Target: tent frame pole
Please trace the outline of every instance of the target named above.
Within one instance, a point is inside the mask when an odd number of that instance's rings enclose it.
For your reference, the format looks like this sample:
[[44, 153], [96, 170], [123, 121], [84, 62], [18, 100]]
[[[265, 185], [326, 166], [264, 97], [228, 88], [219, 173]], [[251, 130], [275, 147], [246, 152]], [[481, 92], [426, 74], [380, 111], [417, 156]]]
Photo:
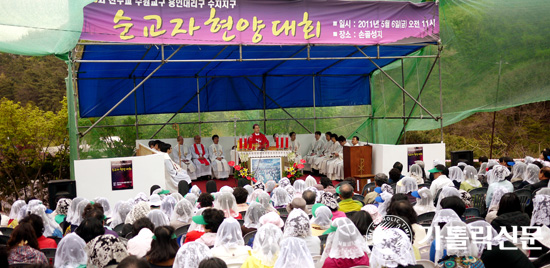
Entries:
[[442, 87], [442, 80], [441, 65], [441, 61], [440, 54], [443, 49], [443, 45], [442, 47], [441, 42], [440, 40], [438, 43], [438, 52], [436, 60], [438, 61], [439, 85], [439, 89], [440, 109], [440, 127], [441, 143], [444, 143], [443, 120], [443, 106]]
[[312, 76], [313, 92], [313, 118], [314, 132], [316, 132], [316, 100], [315, 96], [316, 90], [315, 75]]
[[439, 118], [434, 116], [430, 111], [421, 104], [407, 91], [386, 72], [369, 56], [364, 52], [357, 46], [355, 46], [365, 57], [366, 58], [370, 60], [373, 65], [391, 81], [411, 99], [424, 110], [435, 120], [439, 120]]
[[[87, 130], [80, 134], [81, 137], [85, 136], [88, 133], [112, 112], [120, 105], [130, 96], [143, 84], [159, 70], [163, 65], [167, 63], [169, 59], [173, 57], [183, 46], [182, 44], [178, 49], [177, 49], [168, 57], [166, 61], [162, 59], [162, 63], [156, 68], [144, 79], [119, 101], [93, 124]], [[161, 47], [164, 48], [164, 46]]]
[[272, 98], [261, 88], [256, 85], [253, 81], [246, 77], [244, 78], [248, 81], [255, 87], [259, 90], [263, 92], [264, 95], [268, 98], [275, 104], [284, 112], [301, 126], [310, 134], [312, 133], [309, 129], [298, 120], [291, 115], [285, 108], [280, 105]]
[[[437, 56], [434, 60], [420, 90], [416, 98], [418, 100], [420, 100], [421, 95], [426, 86], [429, 79], [430, 78], [436, 64], [440, 61], [440, 57], [439, 57], [442, 50], [442, 46], [440, 50], [438, 47], [438, 52]], [[416, 103], [414, 103], [408, 115], [405, 119], [404, 125], [400, 133], [398, 140], [402, 137], [401, 136], [405, 134], [406, 128], [408, 121], [413, 117], [411, 117], [413, 112], [416, 107]], [[440, 105], [442, 105], [442, 96], [440, 99]], [[440, 118], [442, 118], [442, 113], [440, 113]], [[440, 75], [439, 80], [441, 80], [441, 76]]]
[[[135, 120], [136, 136], [136, 140], [140, 139], [139, 138], [139, 127], [138, 114], [137, 97], [137, 91], [133, 93], [134, 97], [135, 115]], [[134, 88], [136, 85], [135, 78], [134, 77], [133, 82]], [[136, 67], [137, 69], [137, 66]]]
[[262, 77], [263, 99], [263, 120], [264, 126], [263, 128], [265, 133], [267, 133], [267, 128], [266, 111], [266, 76], [265, 73]]
[[[405, 118], [406, 114], [406, 97], [404, 91], [402, 94], [402, 104], [403, 122], [403, 144], [407, 144], [406, 139], [406, 127], [407, 119]], [[401, 73], [402, 83], [402, 87], [405, 88], [405, 84], [404, 67], [404, 60], [402, 59], [400, 59], [401, 67]], [[395, 142], [397, 143], [400, 141], [399, 140]]]

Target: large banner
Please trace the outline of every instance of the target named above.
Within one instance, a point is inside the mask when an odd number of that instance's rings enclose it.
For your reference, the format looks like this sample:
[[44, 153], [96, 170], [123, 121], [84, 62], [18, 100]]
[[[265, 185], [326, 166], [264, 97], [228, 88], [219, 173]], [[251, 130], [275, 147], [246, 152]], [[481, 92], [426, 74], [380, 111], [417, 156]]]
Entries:
[[404, 43], [433, 42], [439, 40], [439, 20], [438, 5], [434, 2], [419, 3], [375, 1], [309, 0], [98, 0], [84, 8], [84, 23], [81, 39], [98, 41], [164, 44], [212, 44], [216, 45], [233, 44], [265, 45], [328, 44], [367, 45], [395, 43]]

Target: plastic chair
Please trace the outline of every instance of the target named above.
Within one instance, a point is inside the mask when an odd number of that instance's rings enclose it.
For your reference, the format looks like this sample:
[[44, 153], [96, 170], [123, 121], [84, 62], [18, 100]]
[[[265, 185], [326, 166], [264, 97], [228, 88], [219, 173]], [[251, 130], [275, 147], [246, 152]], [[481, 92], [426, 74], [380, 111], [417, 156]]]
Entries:
[[425, 268], [435, 268], [436, 266], [437, 265], [433, 262], [429, 260], [421, 259], [422, 260], [417, 260], [417, 265], [421, 265]]
[[120, 236], [122, 236], [122, 231], [124, 224], [125, 223], [122, 223], [118, 225], [113, 228], [113, 232], [114, 231]]
[[525, 211], [525, 209], [531, 202], [532, 198], [532, 194], [530, 190], [526, 189], [521, 189], [514, 191], [514, 192], [520, 200], [521, 206], [523, 211]]
[[8, 239], [9, 241], [10, 236], [4, 235], [0, 235], [0, 245], [7, 245]]
[[376, 186], [374, 182], [370, 182], [372, 183], [367, 183], [363, 188], [361, 194], [362, 195], [364, 196], [366, 194], [373, 191]]
[[357, 211], [353, 211], [345, 213], [347, 218], [351, 218]]
[[239, 212], [239, 213], [243, 219], [244, 219], [246, 212], [247, 211], [243, 211]]
[[430, 248], [431, 246], [429, 245], [428, 245], [418, 248], [419, 252], [421, 256], [421, 260], [422, 259], [428, 260], [429, 258]]
[[442, 188], [438, 190], [434, 198], [434, 205], [437, 206], [439, 196], [442, 190]]
[[258, 231], [253, 231], [251, 232], [250, 232], [246, 234], [243, 237], [243, 241], [244, 239], [245, 244], [248, 243], [251, 238], [255, 237], [255, 236], [257, 232]]
[[322, 235], [317, 238], [319, 238], [321, 242], [321, 247], [320, 254], [321, 256], [325, 248], [328, 236], [328, 234], [324, 234], [326, 235]]
[[424, 184], [419, 184], [418, 187], [418, 189], [420, 189], [424, 187], [426, 188], [430, 188], [431, 184], [432, 183], [422, 183]]
[[431, 222], [433, 219], [435, 215], [435, 212], [433, 211], [431, 212], [423, 213], [417, 217], [417, 221], [421, 224], [423, 223], [427, 223], [431, 224]]
[[55, 257], [56, 253], [56, 249], [54, 248], [43, 248], [45, 249], [40, 249], [45, 255], [48, 260], [49, 264], [52, 265], [54, 264]]
[[361, 202], [361, 203], [364, 207], [364, 201], [363, 203], [364, 197], [363, 195], [355, 194], [354, 195], [352, 198], [353, 200]]
[[288, 212], [286, 209], [287, 208], [278, 208], [277, 210], [282, 218], [282, 216], [288, 216], [289, 213]]
[[481, 214], [478, 208], [473, 207], [471, 208], [467, 208], [464, 213], [464, 216], [466, 219], [474, 217], [481, 217]]
[[465, 221], [467, 224], [473, 222], [481, 220], [484, 220], [484, 218], [478, 217], [472, 217], [465, 220]]
[[244, 223], [244, 220], [241, 219], [237, 219], [237, 220], [242, 227]]
[[470, 194], [472, 198], [472, 205], [480, 211], [480, 215], [485, 215], [487, 209], [486, 206], [486, 202], [485, 197], [486, 199], [487, 188], [485, 187], [481, 187], [479, 188], [473, 189], [469, 191]]
[[13, 228], [9, 227], [0, 227], [0, 232], [4, 235], [10, 236], [13, 231]]
[[175, 230], [175, 235], [178, 237], [186, 234], [188, 231], [190, 225], [189, 224], [178, 228], [178, 229]]
[[518, 190], [520, 185], [524, 182], [522, 181], [517, 181], [512, 183], [514, 187], [515, 190]]
[[183, 195], [184, 195], [188, 193], [190, 188], [188, 182], [184, 181], [180, 181], [178, 184], [178, 192]]

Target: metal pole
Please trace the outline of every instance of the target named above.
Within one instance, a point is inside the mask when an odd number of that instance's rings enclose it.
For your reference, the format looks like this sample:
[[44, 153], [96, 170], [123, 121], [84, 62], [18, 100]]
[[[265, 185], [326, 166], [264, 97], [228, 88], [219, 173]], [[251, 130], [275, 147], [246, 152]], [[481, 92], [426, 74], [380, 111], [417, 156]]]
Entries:
[[400, 89], [410, 98], [419, 106], [429, 114], [433, 119], [437, 121], [438, 119], [412, 96], [412, 95], [403, 88], [386, 72], [377, 64], [375, 63], [373, 59], [364, 52], [357, 46], [354, 46], [370, 61], [378, 70], [382, 73]]
[[444, 141], [443, 124], [443, 116], [442, 118], [443, 113], [443, 109], [442, 90], [442, 80], [441, 67], [441, 63], [440, 52], [441, 52], [443, 48], [440, 44], [438, 47], [439, 51], [438, 56], [439, 57], [435, 59], [438, 60], [439, 82], [439, 88], [440, 108], [440, 120], [441, 143], [445, 142]]
[[[285, 108], [280, 105], [272, 98], [264, 92], [264, 93], [266, 96], [268, 98], [281, 109], [290, 117], [295, 121], [307, 131], [311, 134], [312, 132], [298, 120], [293, 117]], [[255, 83], [248, 78], [246, 76], [245, 79], [249, 81], [252, 85], [261, 91], [263, 91], [262, 88], [258, 87]]]
[[[495, 127], [496, 115], [496, 109], [493, 113], [492, 132], [491, 137], [490, 150], [489, 159], [492, 159], [493, 146], [494, 138]], [[497, 82], [496, 97], [496, 104], [498, 104], [498, 100], [499, 86], [500, 82], [502, 65], [503, 61], [502, 60], [502, 55], [501, 58], [499, 62], [499, 69]]]
[[168, 57], [166, 61], [162, 61], [162, 63], [156, 68], [143, 80], [136, 86], [117, 103], [109, 110], [94, 123], [91, 127], [81, 134], [82, 137], [86, 135], [92, 129], [98, 124], [121, 104], [132, 94], [145, 82], [154, 74], [172, 57], [184, 46], [182, 45]]
[[266, 77], [265, 73], [262, 77], [262, 86], [264, 94], [264, 132], [267, 133], [267, 122], [265, 112], [266, 114], [265, 107], [266, 109], [265, 98], [265, 94], [267, 85], [266, 84]]
[[75, 103], [73, 83], [73, 71], [72, 73], [73, 66], [70, 59], [66, 61], [68, 69], [68, 75], [66, 79], [65, 78], [66, 86], [67, 99], [68, 119], [69, 141], [70, 170], [70, 179], [75, 181], [74, 161], [78, 159], [78, 131], [76, 121], [76, 116]]
[[199, 136], [202, 136], [201, 127], [201, 121], [200, 104], [200, 91], [199, 82], [199, 78], [196, 78], [197, 84], [197, 95], [198, 109], [198, 113], [199, 131]]
[[316, 100], [315, 95], [316, 91], [315, 84], [315, 75], [312, 76], [313, 90], [313, 108], [314, 126], [314, 132], [316, 132]]
[[[407, 144], [406, 139], [406, 125], [407, 121], [405, 117], [406, 115], [406, 97], [404, 91], [402, 94], [402, 103], [403, 121], [403, 130], [404, 128], [403, 138], [404, 144]], [[405, 88], [404, 66], [404, 62], [402, 58], [401, 60], [401, 69], [402, 83], [402, 87]]]
[[[134, 96], [135, 114], [135, 120], [136, 136], [136, 140], [140, 139], [139, 138], [139, 127], [138, 116], [137, 99], [137, 92], [138, 91], [134, 92]], [[135, 86], [135, 79], [134, 77], [133, 82], [134, 88]]]

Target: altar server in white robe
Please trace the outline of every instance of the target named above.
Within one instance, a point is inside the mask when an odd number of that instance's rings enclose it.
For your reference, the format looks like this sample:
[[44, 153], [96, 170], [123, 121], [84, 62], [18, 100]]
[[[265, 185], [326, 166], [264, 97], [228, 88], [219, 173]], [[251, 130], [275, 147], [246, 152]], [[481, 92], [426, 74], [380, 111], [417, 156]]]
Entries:
[[209, 154], [208, 150], [201, 142], [201, 138], [198, 134], [194, 138], [194, 143], [189, 149], [192, 155], [192, 160], [196, 167], [196, 175], [198, 179], [205, 176], [211, 176], [211, 166], [209, 160]]
[[359, 138], [358, 136], [353, 136], [352, 141], [351, 147], [352, 146], [360, 146]]
[[296, 135], [297, 136], [295, 132], [290, 132], [289, 137], [290, 135], [289, 149], [293, 152], [294, 152], [296, 157], [294, 162], [298, 164], [301, 164], [302, 155], [299, 152], [301, 146], [300, 142], [296, 139]]
[[305, 158], [306, 162], [305, 169], [306, 169], [311, 171], [311, 167], [312, 167], [315, 156], [319, 155], [321, 153], [324, 146], [324, 142], [321, 138], [321, 132], [316, 130], [315, 135], [315, 140], [311, 145], [310, 149], [307, 152], [307, 154]]
[[172, 148], [172, 152], [170, 155], [173, 161], [177, 163], [181, 168], [185, 170], [191, 179], [192, 181], [197, 179], [195, 171], [196, 171], [196, 168], [192, 161], [192, 156], [189, 151], [188, 147], [185, 146], [183, 137], [178, 135], [177, 140], [177, 144], [175, 148]]
[[319, 170], [321, 174], [325, 174], [325, 176], [328, 172], [327, 167], [327, 162], [333, 159], [334, 155], [338, 152], [340, 144], [337, 142], [338, 137], [336, 134], [332, 134], [330, 144], [331, 142], [331, 146], [329, 152], [331, 153], [325, 154], [325, 155], [320, 165], [320, 169]]
[[312, 168], [318, 170], [320, 169], [320, 165], [323, 160], [325, 155], [330, 154], [330, 147], [332, 146], [331, 137], [332, 133], [331, 132], [327, 132], [326, 134], [325, 132], [325, 142], [323, 143], [323, 147], [317, 155], [313, 158], [312, 163]]
[[169, 154], [173, 153], [172, 152], [172, 145], [165, 143], [160, 143], [159, 146], [160, 152], [164, 155], [165, 159], [165, 166], [166, 174], [165, 172], [166, 188], [171, 192], [178, 192], [178, 185], [180, 181], [185, 181], [190, 184], [191, 180], [189, 176], [186, 171], [182, 169], [179, 165], [170, 158]]
[[217, 135], [212, 136], [213, 144], [209, 148], [210, 162], [212, 166], [212, 171], [215, 178], [222, 179], [227, 179], [229, 176], [230, 168], [224, 156], [223, 147], [219, 144], [219, 136]]
[[337, 148], [333, 155], [333, 158], [328, 161], [327, 162], [327, 177], [331, 179], [332, 180], [341, 180], [344, 178], [340, 176], [339, 167], [339, 166], [343, 164], [343, 147], [346, 146], [352, 146], [345, 140], [347, 139], [343, 136], [339, 136], [337, 144], [339, 145], [335, 148]]

